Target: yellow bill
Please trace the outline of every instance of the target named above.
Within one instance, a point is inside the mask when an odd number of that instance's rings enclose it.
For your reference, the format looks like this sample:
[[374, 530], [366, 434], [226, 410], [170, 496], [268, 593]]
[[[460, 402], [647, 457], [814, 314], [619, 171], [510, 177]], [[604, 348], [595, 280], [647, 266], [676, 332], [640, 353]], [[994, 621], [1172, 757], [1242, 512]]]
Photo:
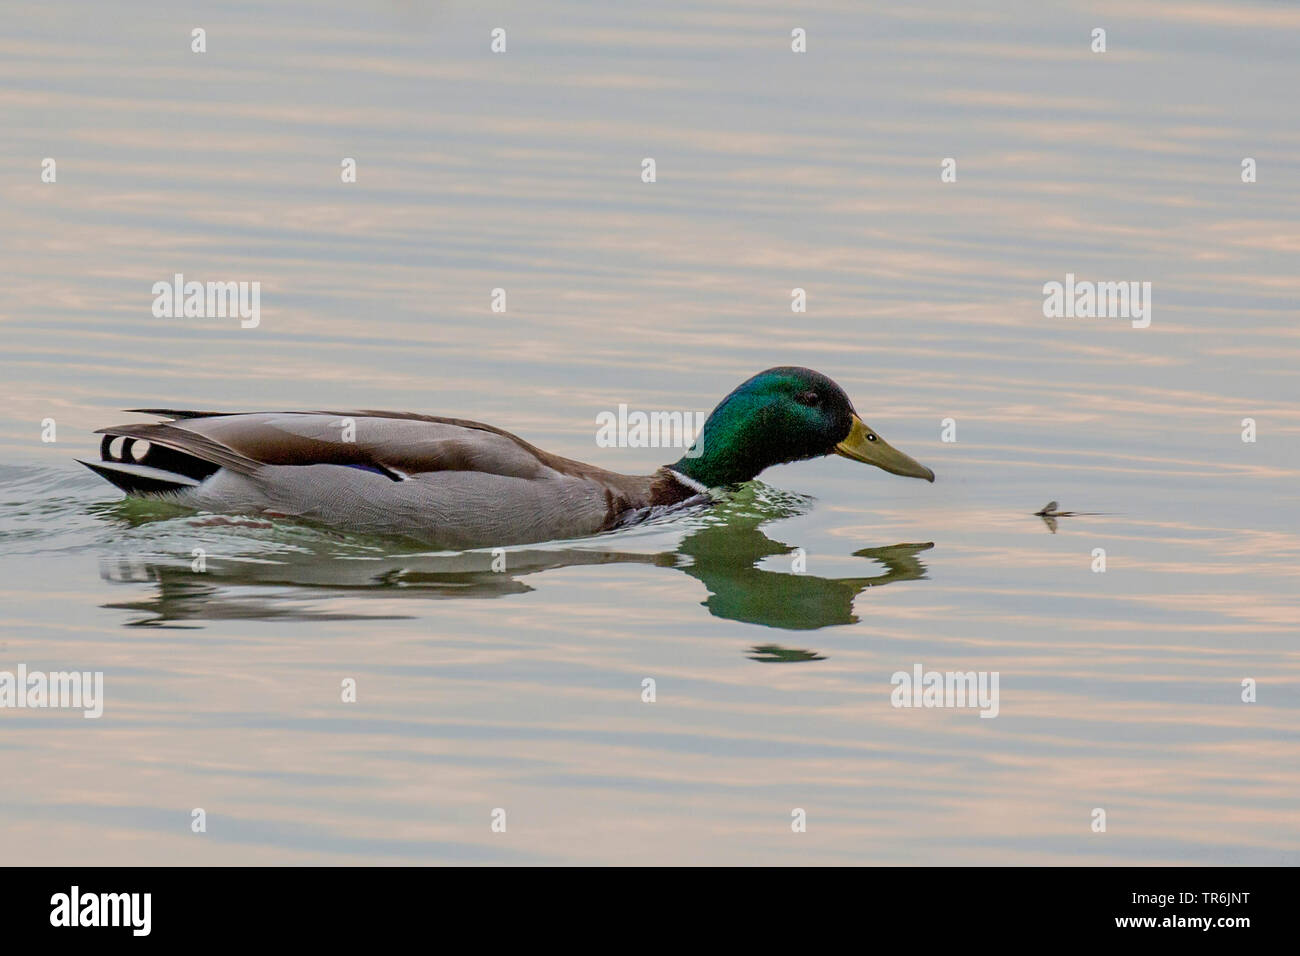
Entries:
[[835, 446], [835, 452], [844, 457], [878, 467], [890, 473], [906, 477], [921, 478], [933, 483], [935, 477], [932, 471], [907, 455], [891, 446], [854, 413], [849, 436]]

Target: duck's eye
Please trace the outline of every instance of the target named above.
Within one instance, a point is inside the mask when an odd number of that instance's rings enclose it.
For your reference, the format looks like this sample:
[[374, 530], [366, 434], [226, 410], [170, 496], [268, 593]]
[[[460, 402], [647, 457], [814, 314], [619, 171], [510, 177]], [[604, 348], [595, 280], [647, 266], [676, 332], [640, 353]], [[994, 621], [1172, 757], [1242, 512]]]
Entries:
[[867, 433], [867, 440], [873, 442], [877, 441], [877, 436], [872, 433]]
[[802, 393], [797, 396], [797, 401], [805, 405], [812, 407], [819, 407], [821, 403], [821, 398], [820, 394], [813, 390], [809, 390]]

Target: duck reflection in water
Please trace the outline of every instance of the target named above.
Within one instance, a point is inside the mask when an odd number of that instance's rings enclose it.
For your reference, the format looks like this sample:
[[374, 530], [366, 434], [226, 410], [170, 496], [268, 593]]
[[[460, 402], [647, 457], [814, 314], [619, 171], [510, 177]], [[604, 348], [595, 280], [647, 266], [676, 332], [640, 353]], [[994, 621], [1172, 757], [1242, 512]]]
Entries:
[[[752, 482], [724, 501], [642, 526], [649, 531], [686, 529], [675, 550], [649, 553], [601, 549], [628, 531], [584, 540], [584, 547], [549, 547], [453, 553], [392, 553], [391, 547], [358, 547], [357, 541], [314, 529], [294, 529], [304, 537], [290, 550], [250, 552], [247, 539], [239, 538], [240, 555], [207, 555], [203, 572], [197, 572], [190, 557], [104, 559], [100, 574], [107, 580], [125, 583], [153, 582], [158, 591], [146, 599], [104, 606], [144, 613], [128, 626], [184, 626], [185, 621], [232, 619], [334, 620], [400, 618], [408, 615], [368, 614], [355, 608], [327, 611], [315, 606], [321, 597], [444, 598], [494, 598], [534, 590], [527, 577], [546, 570], [583, 565], [630, 563], [675, 568], [699, 581], [709, 594], [701, 604], [719, 618], [786, 630], [810, 630], [856, 622], [853, 600], [866, 589], [894, 582], [925, 579], [926, 568], [917, 555], [933, 547], [932, 543], [905, 543], [859, 549], [852, 554], [877, 564], [874, 574], [837, 578], [765, 569], [765, 560], [796, 553], [798, 547], [770, 538], [760, 526], [807, 512], [811, 499]], [[116, 502], [98, 509], [107, 520], [133, 525], [161, 520], [210, 524], [210, 518], [176, 517], [175, 512], [141, 509], [138, 503]], [[773, 663], [825, 659], [815, 652], [768, 643], [749, 649], [750, 659]], [[253, 520], [243, 522], [259, 533], [280, 533], [282, 524]], [[233, 531], [239, 531], [239, 520], [221, 519]]]

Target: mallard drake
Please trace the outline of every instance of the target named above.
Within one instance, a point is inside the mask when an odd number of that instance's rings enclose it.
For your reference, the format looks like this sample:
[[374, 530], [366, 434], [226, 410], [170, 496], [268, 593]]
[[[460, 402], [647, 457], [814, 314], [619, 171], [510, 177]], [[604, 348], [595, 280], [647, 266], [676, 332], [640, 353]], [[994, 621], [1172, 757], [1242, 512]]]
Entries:
[[391, 411], [227, 413], [168, 409], [131, 409], [169, 420], [102, 428], [101, 460], [80, 462], [132, 496], [165, 498], [177, 504], [215, 513], [294, 516], [350, 531], [411, 535], [445, 548], [500, 546], [579, 537], [630, 524], [666, 508], [706, 499], [712, 490], [748, 481], [770, 466], [834, 453], [904, 476], [934, 480], [933, 472], [888, 444], [858, 416], [844, 391], [828, 377], [804, 367], [776, 367], [753, 376], [727, 395], [711, 413], [691, 449], [675, 462], [644, 476], [624, 475], [545, 452], [507, 431], [478, 422]]

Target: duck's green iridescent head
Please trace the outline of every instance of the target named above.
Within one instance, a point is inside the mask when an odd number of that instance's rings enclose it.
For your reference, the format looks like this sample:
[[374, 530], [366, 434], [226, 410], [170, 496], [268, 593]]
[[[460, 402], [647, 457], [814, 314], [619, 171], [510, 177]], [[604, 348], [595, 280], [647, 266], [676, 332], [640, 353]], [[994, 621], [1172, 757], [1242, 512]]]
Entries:
[[846, 394], [834, 381], [816, 371], [800, 367], [776, 367], [757, 374], [733, 390], [711, 413], [693, 447], [670, 468], [711, 488], [749, 481], [769, 466], [836, 453], [899, 475], [934, 481], [934, 472], [889, 445], [859, 418]]

